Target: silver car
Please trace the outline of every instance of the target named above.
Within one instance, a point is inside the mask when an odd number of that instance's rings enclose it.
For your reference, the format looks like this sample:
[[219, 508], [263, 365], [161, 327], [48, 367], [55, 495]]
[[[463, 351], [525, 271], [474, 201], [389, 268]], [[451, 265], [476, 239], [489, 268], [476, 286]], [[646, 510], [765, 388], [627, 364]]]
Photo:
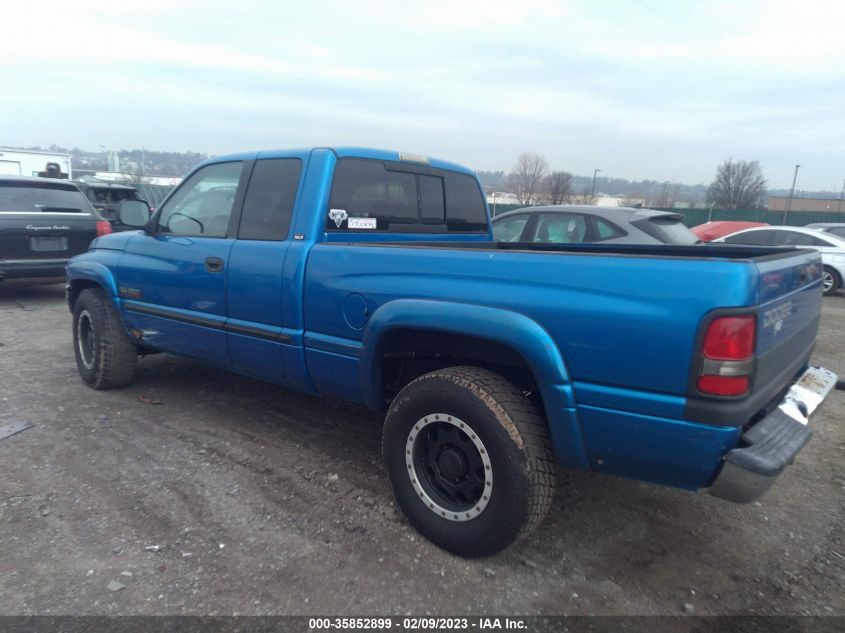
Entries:
[[813, 229], [804, 227], [782, 226], [768, 226], [756, 228], [746, 229], [718, 239], [713, 241], [734, 244], [780, 246], [793, 246], [812, 247], [821, 251], [823, 268], [823, 284], [824, 294], [829, 295], [834, 293], [841, 288], [845, 274], [845, 239]]
[[603, 207], [579, 205], [528, 207], [511, 211], [493, 217], [493, 236], [496, 241], [508, 242], [556, 243], [560, 244], [575, 243], [609, 242], [638, 244], [695, 244], [701, 241], [682, 223], [683, 215], [670, 212], [622, 207]]

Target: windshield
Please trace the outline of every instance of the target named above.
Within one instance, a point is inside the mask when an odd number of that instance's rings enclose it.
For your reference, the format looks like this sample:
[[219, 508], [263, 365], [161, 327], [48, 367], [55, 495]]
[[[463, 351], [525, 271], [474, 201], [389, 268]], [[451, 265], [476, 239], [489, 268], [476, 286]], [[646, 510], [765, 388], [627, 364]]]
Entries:
[[77, 188], [63, 184], [44, 180], [46, 182], [16, 181], [0, 181], [0, 211], [37, 212], [51, 211], [74, 212], [88, 212], [90, 208], [87, 201]]
[[137, 192], [133, 189], [122, 189], [100, 188], [91, 187], [87, 189], [87, 196], [94, 204], [107, 204], [118, 203], [127, 199], [137, 199]]
[[700, 242], [699, 238], [687, 227], [684, 225], [680, 219], [672, 216], [657, 216], [632, 222], [635, 226], [664, 243], [681, 245], [686, 244], [696, 244]]

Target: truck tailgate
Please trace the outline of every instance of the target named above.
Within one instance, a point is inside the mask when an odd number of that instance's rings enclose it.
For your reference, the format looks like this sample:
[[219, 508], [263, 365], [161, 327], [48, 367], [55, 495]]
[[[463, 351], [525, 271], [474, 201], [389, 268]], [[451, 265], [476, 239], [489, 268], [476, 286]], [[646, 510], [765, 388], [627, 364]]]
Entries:
[[774, 406], [809, 360], [813, 350], [820, 321], [822, 296], [821, 281], [822, 266], [819, 252], [806, 249], [798, 249], [785, 255], [782, 250], [770, 256], [756, 257], [752, 260], [758, 271], [755, 306], [756, 328], [755, 362], [750, 394], [739, 398], [713, 398], [691, 397], [687, 400], [686, 417], [690, 420], [722, 425], [744, 425], [757, 417], [769, 407]]
[[822, 298], [821, 283], [822, 265], [818, 253], [801, 250], [791, 257], [757, 262], [759, 274], [759, 307], [757, 313], [757, 336], [756, 351], [757, 363], [754, 382], [754, 390], [763, 389], [770, 383], [776, 383], [779, 391], [787, 386], [791, 378], [808, 360], [813, 348], [819, 325]]

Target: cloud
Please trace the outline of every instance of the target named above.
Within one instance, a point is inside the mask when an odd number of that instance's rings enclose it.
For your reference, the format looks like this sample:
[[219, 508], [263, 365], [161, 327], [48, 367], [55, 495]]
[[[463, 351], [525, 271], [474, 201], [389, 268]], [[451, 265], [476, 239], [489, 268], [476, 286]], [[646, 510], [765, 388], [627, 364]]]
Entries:
[[[83, 1], [4, 6], [5, 31], [0, 50], [6, 63], [0, 117], [16, 123], [2, 142], [91, 145], [97, 122], [112, 135], [111, 144], [141, 144], [152, 129], [175, 148], [191, 147], [212, 153], [267, 145], [269, 138], [300, 143], [356, 140], [365, 144], [424, 150], [481, 167], [506, 167], [523, 148], [543, 151], [562, 168], [588, 173], [596, 161], [627, 174], [665, 179], [665, 172], [684, 166], [678, 177], [690, 180], [709, 178], [714, 165], [726, 155], [763, 157], [772, 164], [809, 164], [818, 156], [818, 183], [835, 179], [831, 148], [842, 148], [845, 136], [838, 104], [845, 101], [845, 43], [840, 32], [845, 10], [839, 3], [807, 0], [799, 5], [781, 0], [695, 3], [656, 1], [644, 5], [621, 0], [582, 2], [474, 0], [397, 3], [380, 0], [356, 2], [178, 2], [155, 0], [136, 5]], [[44, 124], [59, 111], [63, 126]], [[209, 135], [208, 121], [219, 121], [219, 130]], [[96, 112], [98, 121], [87, 120], [86, 113]]]

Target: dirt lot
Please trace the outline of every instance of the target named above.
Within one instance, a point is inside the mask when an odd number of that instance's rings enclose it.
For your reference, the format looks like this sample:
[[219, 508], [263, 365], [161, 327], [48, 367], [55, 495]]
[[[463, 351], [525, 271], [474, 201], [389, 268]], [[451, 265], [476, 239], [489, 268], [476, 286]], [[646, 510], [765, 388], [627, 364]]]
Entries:
[[[469, 562], [444, 553], [419, 537], [394, 508], [379, 451], [380, 418], [337, 401], [304, 396], [162, 354], [142, 360], [136, 383], [125, 391], [97, 392], [86, 388], [77, 377], [62, 286], [0, 289], [0, 424], [21, 420], [33, 426], [0, 442], [0, 614], [493, 614], [732, 614], [845, 614], [845, 509], [845, 392], [836, 391], [813, 421], [815, 437], [762, 503], [738, 507], [711, 497], [594, 474], [563, 472], [555, 507], [532, 539], [493, 559]], [[845, 297], [825, 298], [822, 331], [814, 361], [845, 375]]]

